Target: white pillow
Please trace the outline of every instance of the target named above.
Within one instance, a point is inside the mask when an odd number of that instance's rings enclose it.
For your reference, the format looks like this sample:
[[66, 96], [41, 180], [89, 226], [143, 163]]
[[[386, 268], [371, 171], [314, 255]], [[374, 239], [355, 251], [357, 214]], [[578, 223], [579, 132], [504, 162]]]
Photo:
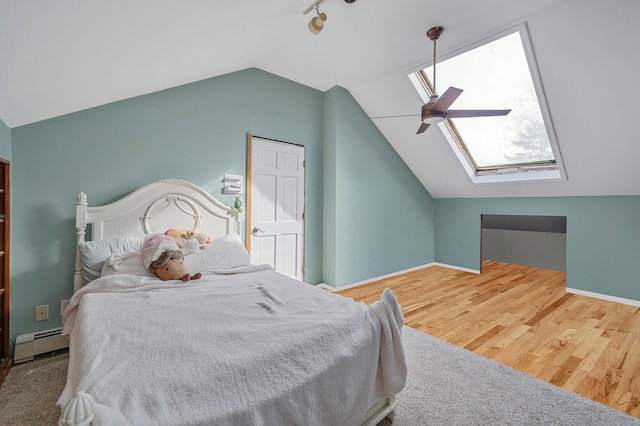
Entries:
[[132, 252], [125, 254], [113, 254], [107, 258], [101, 272], [101, 276], [108, 276], [122, 274], [155, 277], [156, 275], [144, 266], [140, 252]]
[[146, 236], [141, 236], [137, 237], [125, 237], [117, 239], [108, 240], [82, 241], [78, 242], [82, 269], [83, 283], [85, 285], [95, 279], [100, 277], [105, 260], [112, 254], [117, 253], [121, 254], [139, 251], [144, 243]]
[[250, 257], [240, 238], [237, 234], [233, 233], [222, 237], [214, 239], [201, 250], [197, 252], [185, 256], [184, 261], [188, 273], [193, 274], [200, 272], [214, 271], [228, 269], [250, 264]]

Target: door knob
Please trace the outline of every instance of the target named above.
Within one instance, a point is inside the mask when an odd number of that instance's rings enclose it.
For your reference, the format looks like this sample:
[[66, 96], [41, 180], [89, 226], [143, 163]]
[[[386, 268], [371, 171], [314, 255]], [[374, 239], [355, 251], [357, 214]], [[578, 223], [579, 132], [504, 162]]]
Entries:
[[266, 232], [257, 227], [254, 227], [251, 232], [252, 232], [252, 235], [257, 236], [258, 233], [262, 233]]

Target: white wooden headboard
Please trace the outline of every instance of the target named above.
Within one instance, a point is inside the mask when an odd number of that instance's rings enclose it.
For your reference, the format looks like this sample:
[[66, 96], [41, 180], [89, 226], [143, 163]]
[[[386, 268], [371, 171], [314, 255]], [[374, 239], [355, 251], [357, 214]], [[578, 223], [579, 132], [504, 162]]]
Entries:
[[[82, 192], [78, 195], [76, 205], [76, 233], [77, 241], [85, 241], [87, 225], [91, 225], [91, 240], [100, 240], [144, 235], [164, 232], [170, 228], [184, 228], [207, 234], [213, 238], [231, 233], [241, 234], [241, 227], [244, 216], [233, 208], [218, 201], [203, 189], [192, 183], [177, 179], [166, 179], [143, 186], [119, 200], [103, 206], [89, 207], [86, 194]], [[74, 292], [82, 286], [82, 274], [79, 254], [77, 251], [74, 278]]]

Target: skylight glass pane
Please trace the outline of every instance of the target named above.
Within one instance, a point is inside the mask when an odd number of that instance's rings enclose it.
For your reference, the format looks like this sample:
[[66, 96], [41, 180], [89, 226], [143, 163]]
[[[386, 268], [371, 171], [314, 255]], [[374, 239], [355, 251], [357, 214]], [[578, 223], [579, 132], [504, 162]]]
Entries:
[[[441, 62], [437, 63], [436, 90], [438, 94], [444, 93], [448, 87], [452, 86], [465, 90], [449, 109], [512, 109], [508, 116], [450, 119], [478, 169], [509, 167], [517, 165], [548, 163], [555, 164], [555, 160], [524, 51], [519, 31], [511, 34]], [[433, 67], [429, 67], [424, 70], [429, 80], [433, 79]]]

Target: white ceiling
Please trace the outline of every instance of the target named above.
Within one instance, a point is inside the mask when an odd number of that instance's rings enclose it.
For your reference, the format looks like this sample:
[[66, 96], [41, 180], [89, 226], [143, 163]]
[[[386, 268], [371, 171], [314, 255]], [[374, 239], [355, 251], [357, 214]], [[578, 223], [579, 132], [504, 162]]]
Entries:
[[424, 32], [436, 24], [446, 28], [437, 48], [441, 55], [526, 20], [568, 178], [558, 182], [513, 184], [473, 185], [439, 131], [433, 129], [416, 136], [418, 117], [376, 120], [377, 126], [434, 197], [566, 196], [571, 195], [640, 195], [640, 139], [633, 123], [638, 112], [640, 55], [640, 3], [636, 0], [437, 0], [361, 0], [349, 5], [342, 0], [324, 0], [320, 9], [329, 16], [323, 32], [315, 37], [305, 28], [311, 16], [301, 14], [313, 0], [248, 0], [229, 2], [214, 1], [120, 0], [100, 1], [72, 0], [0, 0], [0, 117], [10, 128], [254, 66], [323, 91], [337, 85], [347, 88], [369, 116], [418, 113], [422, 103], [406, 77], [407, 72], [429, 63], [433, 47]]

